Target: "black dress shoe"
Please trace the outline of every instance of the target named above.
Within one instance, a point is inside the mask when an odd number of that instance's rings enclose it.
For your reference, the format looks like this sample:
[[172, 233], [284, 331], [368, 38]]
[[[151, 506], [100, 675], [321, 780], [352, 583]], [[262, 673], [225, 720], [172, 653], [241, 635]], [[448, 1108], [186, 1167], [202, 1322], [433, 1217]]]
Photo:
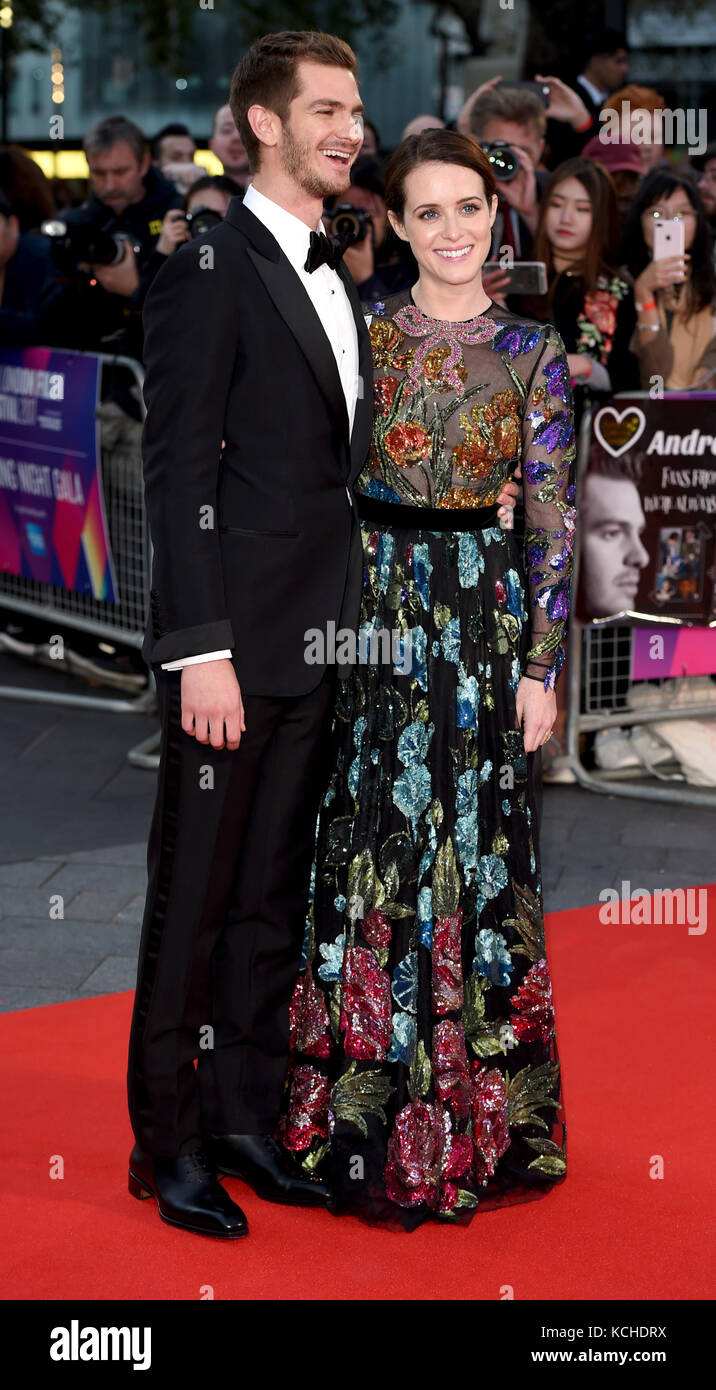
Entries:
[[139, 1199], [154, 1196], [157, 1201], [160, 1217], [168, 1223], [195, 1233], [231, 1239], [249, 1234], [245, 1213], [231, 1199], [219, 1182], [216, 1172], [208, 1164], [203, 1149], [199, 1147], [187, 1154], [174, 1157], [164, 1157], [147, 1154], [136, 1143], [130, 1156], [128, 1186], [130, 1194]]
[[323, 1180], [303, 1177], [291, 1169], [289, 1160], [284, 1150], [272, 1136], [258, 1135], [217, 1135], [209, 1133], [204, 1135], [205, 1148], [211, 1162], [220, 1173], [244, 1179], [261, 1198], [279, 1203], [303, 1206], [330, 1206], [332, 1201], [331, 1188]]

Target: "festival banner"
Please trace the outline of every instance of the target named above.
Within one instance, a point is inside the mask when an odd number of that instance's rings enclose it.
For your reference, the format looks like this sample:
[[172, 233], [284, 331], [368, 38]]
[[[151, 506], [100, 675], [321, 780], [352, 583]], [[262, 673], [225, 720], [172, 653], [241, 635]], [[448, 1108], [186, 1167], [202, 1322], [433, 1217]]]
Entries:
[[95, 356], [32, 346], [26, 349], [0, 348], [0, 571], [56, 586], [114, 604], [119, 599], [104, 506], [97, 412], [100, 364]]
[[580, 480], [578, 523], [580, 530], [580, 577], [577, 611], [582, 622], [617, 617], [645, 617], [665, 623], [716, 624], [716, 395], [666, 395], [660, 400], [640, 394], [616, 398], [613, 403], [594, 410], [589, 462]]
[[636, 626], [633, 634], [631, 664], [631, 680], [636, 681], [667, 678], [716, 674], [716, 627], [707, 628], [671, 625], [654, 627]]

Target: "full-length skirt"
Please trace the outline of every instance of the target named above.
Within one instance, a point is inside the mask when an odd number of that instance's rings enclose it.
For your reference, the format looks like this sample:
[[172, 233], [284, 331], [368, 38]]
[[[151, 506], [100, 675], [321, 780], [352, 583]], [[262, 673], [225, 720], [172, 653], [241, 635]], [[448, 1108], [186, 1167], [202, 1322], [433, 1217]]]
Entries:
[[307, 1172], [324, 1175], [335, 1185], [337, 1213], [350, 1212], [392, 1228], [412, 1229], [426, 1219], [464, 1223], [483, 1210], [539, 1197], [565, 1177], [565, 1131], [549, 969], [545, 949], [539, 849], [539, 754], [526, 754], [516, 715], [516, 692], [529, 644], [529, 604], [521, 548], [512, 534], [496, 527], [472, 532], [434, 532], [363, 523], [364, 583], [357, 660], [339, 688], [333, 732], [332, 778], [322, 803], [317, 832], [315, 870], [303, 962], [291, 1005], [291, 1053], [277, 1137]]

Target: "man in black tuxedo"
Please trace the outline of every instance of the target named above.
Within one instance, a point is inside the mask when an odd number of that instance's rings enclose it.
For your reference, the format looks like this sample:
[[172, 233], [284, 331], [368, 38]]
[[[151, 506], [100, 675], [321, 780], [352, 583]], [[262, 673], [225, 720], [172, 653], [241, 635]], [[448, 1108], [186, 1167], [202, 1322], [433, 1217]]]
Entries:
[[358, 626], [363, 551], [351, 488], [367, 457], [372, 427], [370, 348], [357, 292], [321, 222], [323, 200], [346, 191], [363, 136], [355, 57], [347, 45], [327, 34], [285, 32], [254, 43], [233, 74], [230, 103], [254, 177], [243, 201], [234, 197], [220, 226], [180, 247], [160, 270], [146, 299], [143, 463], [153, 554], [151, 613], [143, 652], [156, 674], [162, 734], [158, 790], [148, 849], [149, 882], [142, 933], [128, 1067], [129, 1109], [136, 1141], [130, 1160], [129, 1187], [135, 1196], [155, 1196], [163, 1219], [199, 1233], [232, 1238], [247, 1233], [246, 1217], [219, 1183], [218, 1173], [239, 1175], [268, 1199], [310, 1205], [329, 1201], [329, 1189], [288, 1169], [272, 1136], [278, 1118], [288, 1052], [288, 1006], [299, 967], [318, 803], [329, 776], [326, 753], [337, 670], [305, 662], [307, 630]]

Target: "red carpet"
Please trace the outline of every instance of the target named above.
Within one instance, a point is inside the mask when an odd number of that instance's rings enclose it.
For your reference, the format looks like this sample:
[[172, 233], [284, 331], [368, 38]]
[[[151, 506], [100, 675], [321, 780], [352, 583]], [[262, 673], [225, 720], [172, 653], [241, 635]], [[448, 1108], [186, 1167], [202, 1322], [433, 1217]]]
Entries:
[[[714, 1292], [709, 1276], [713, 1242], [708, 1233], [713, 1145], [709, 1037], [713, 1025], [705, 996], [715, 931], [689, 936], [687, 925], [603, 925], [592, 907], [553, 914], [547, 920], [567, 1123], [568, 1176], [564, 1184], [537, 1201], [476, 1215], [467, 1230], [429, 1224], [408, 1236], [368, 1228], [356, 1220], [267, 1204], [233, 1178], [225, 1185], [247, 1212], [252, 1232], [247, 1239], [225, 1244], [171, 1229], [159, 1220], [154, 1201], [138, 1202], [127, 1194], [127, 1160], [132, 1141], [125, 1101], [126, 1046], [132, 998], [129, 993], [0, 1015], [0, 1037], [5, 1064], [4, 1244], [3, 1299], [200, 1299], [211, 1285], [215, 1299], [501, 1299], [503, 1286], [512, 1285], [515, 1299], [706, 1299]], [[64, 1161], [64, 1178], [49, 1178], [55, 1155]], [[663, 1159], [663, 1179], [649, 1176], [657, 1154]], [[716, 885], [709, 890], [710, 921], [716, 923]]]

